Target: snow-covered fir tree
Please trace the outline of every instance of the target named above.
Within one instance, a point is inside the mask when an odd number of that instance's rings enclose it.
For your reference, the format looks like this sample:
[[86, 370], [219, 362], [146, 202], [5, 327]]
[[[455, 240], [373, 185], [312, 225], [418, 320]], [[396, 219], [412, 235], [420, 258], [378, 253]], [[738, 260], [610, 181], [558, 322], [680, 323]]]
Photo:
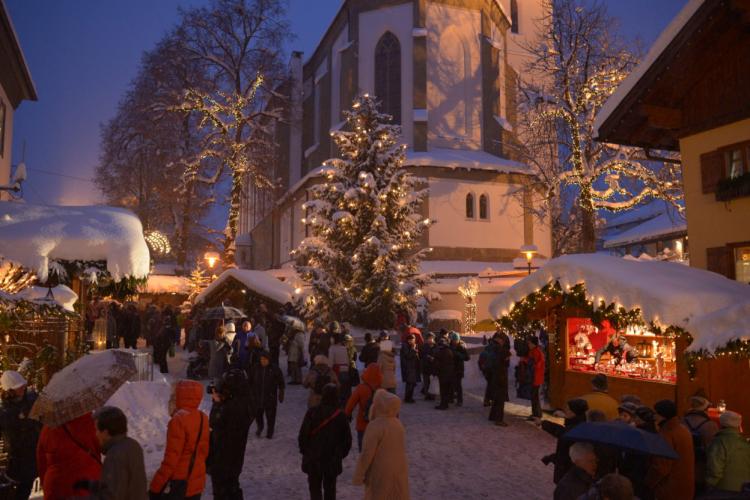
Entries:
[[307, 301], [309, 315], [343, 321], [370, 328], [391, 327], [398, 312], [413, 313], [427, 279], [420, 272], [420, 262], [428, 249], [420, 248], [420, 235], [432, 221], [419, 211], [427, 190], [422, 188], [423, 180], [413, 176], [403, 169], [405, 146], [399, 143], [400, 127], [389, 124], [391, 117], [379, 112], [375, 98], [365, 94], [356, 99], [350, 111], [346, 112], [346, 131], [331, 133], [342, 157], [325, 161], [324, 182], [311, 188], [312, 199], [303, 205], [307, 213], [303, 220], [311, 229], [312, 236], [304, 239], [293, 253], [297, 271], [312, 288], [312, 297]]

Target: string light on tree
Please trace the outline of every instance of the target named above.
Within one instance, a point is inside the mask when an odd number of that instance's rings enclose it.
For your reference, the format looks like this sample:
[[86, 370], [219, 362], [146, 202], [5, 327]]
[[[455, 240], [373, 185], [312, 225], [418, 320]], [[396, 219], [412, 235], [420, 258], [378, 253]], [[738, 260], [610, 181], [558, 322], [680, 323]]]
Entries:
[[144, 237], [151, 253], [157, 256], [165, 256], [171, 253], [172, 249], [168, 237], [158, 230], [149, 230], [144, 233]]
[[464, 280], [463, 284], [458, 287], [458, 291], [465, 301], [463, 316], [463, 330], [464, 334], [473, 334], [474, 330], [473, 329], [477, 322], [477, 309], [476, 298], [478, 294], [480, 286], [479, 280], [472, 277]]

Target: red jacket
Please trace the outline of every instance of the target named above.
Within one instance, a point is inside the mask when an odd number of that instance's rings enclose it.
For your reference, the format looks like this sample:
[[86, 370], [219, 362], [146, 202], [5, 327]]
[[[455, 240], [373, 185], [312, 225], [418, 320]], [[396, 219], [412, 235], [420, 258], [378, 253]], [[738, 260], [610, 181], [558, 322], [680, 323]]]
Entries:
[[346, 416], [351, 416], [355, 406], [359, 406], [356, 423], [356, 430], [360, 432], [364, 432], [368, 424], [365, 418], [365, 408], [369, 399], [373, 396], [375, 390], [380, 388], [383, 379], [380, 367], [377, 363], [372, 363], [364, 371], [362, 377], [362, 382], [355, 388], [347, 402], [345, 409]]
[[535, 347], [529, 351], [528, 357], [534, 360], [534, 375], [533, 386], [541, 386], [544, 382], [545, 364], [545, 360], [540, 348], [539, 347]]
[[73, 484], [80, 480], [99, 480], [101, 472], [100, 447], [95, 432], [95, 425], [91, 414], [87, 413], [59, 427], [43, 427], [37, 447], [37, 466], [38, 474], [41, 479], [45, 500], [64, 500], [72, 496], [87, 496], [91, 494], [86, 490], [73, 490]]
[[205, 486], [206, 472], [205, 462], [209, 451], [209, 418], [198, 409], [203, 397], [203, 387], [199, 382], [188, 380], [180, 380], [175, 389], [175, 401], [177, 409], [174, 413], [168, 425], [165, 451], [163, 461], [154, 476], [150, 486], [150, 491], [156, 493], [162, 492], [170, 479], [183, 480], [188, 476], [189, 463], [197, 442], [202, 419], [203, 428], [197, 450], [193, 469], [188, 481], [186, 496], [190, 497], [202, 493]]

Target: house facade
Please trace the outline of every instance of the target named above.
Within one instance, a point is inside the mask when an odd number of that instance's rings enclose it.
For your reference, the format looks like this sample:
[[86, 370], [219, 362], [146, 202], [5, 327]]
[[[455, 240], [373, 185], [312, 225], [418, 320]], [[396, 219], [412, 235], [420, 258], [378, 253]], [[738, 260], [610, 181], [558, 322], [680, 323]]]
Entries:
[[716, 272], [750, 284], [750, 98], [747, 92], [750, 80], [750, 3], [714, 0], [690, 0], [657, 40], [643, 62], [623, 83], [602, 109], [596, 121], [599, 140], [642, 147], [657, 152], [661, 150], [681, 152], [690, 254], [690, 265]]
[[[0, 187], [7, 187], [10, 181], [11, 169], [11, 154], [13, 123], [14, 113], [23, 100], [37, 100], [37, 95], [19, 43], [9, 15], [3, 1], [0, 0], [0, 69], [0, 123]], [[0, 190], [0, 200], [8, 199], [9, 195], [6, 190]]]
[[434, 248], [429, 259], [446, 262], [477, 261], [512, 264], [522, 245], [537, 245], [540, 257], [549, 257], [551, 246], [550, 227], [534, 217], [532, 207], [539, 199], [529, 186], [530, 171], [516, 156], [516, 87], [524, 63], [520, 46], [535, 35], [533, 20], [540, 17], [546, 5], [544, 1], [474, 0], [345, 0], [320, 42], [305, 59], [300, 51], [292, 54], [289, 110], [290, 123], [277, 126], [278, 160], [269, 173], [283, 185], [276, 193], [257, 192], [248, 183], [244, 197], [236, 255], [240, 266], [255, 269], [279, 268], [292, 261], [289, 253], [308, 235], [302, 205], [308, 200], [308, 187], [320, 181], [322, 162], [338, 154], [330, 133], [344, 127], [342, 111], [348, 109], [358, 93], [366, 92], [378, 97], [383, 112], [390, 114], [402, 129], [402, 139], [408, 148], [404, 167], [427, 182], [430, 192], [423, 206], [424, 215], [438, 221], [424, 234], [423, 245]]

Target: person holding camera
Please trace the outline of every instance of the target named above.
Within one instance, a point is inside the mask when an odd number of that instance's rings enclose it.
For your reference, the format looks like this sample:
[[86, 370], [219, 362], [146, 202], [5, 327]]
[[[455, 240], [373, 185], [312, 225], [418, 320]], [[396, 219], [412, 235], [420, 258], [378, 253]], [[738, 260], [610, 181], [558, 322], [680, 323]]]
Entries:
[[246, 388], [248, 384], [243, 370], [233, 369], [226, 373], [215, 387], [208, 386], [213, 402], [209, 417], [210, 433], [210, 444], [207, 467], [212, 479], [213, 496], [217, 499], [229, 500], [242, 499], [243, 495], [239, 482], [239, 476], [243, 467], [247, 438], [252, 418]]

